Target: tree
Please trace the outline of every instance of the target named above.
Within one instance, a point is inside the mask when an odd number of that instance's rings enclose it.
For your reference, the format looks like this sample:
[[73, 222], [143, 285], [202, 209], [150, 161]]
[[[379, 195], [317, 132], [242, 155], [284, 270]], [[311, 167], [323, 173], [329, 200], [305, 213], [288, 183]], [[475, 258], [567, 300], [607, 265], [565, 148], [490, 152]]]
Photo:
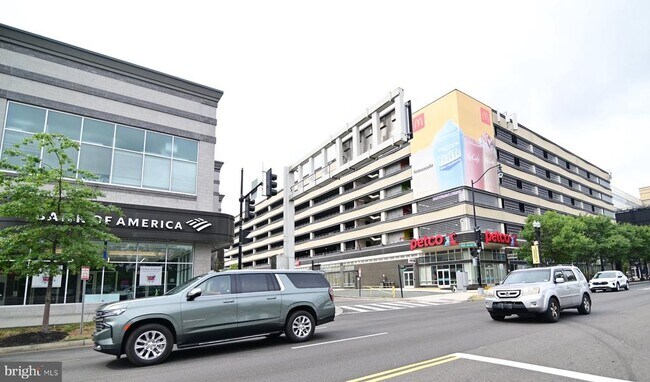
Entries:
[[[86, 185], [84, 180], [96, 178], [93, 174], [77, 169], [71, 155], [79, 150], [79, 144], [59, 134], [38, 133], [9, 149], [5, 150], [0, 168], [10, 171], [0, 171], [0, 216], [17, 219], [19, 223], [0, 230], [0, 272], [26, 276], [44, 274], [48, 276], [41, 332], [48, 332], [53, 280], [55, 276], [61, 274], [60, 266], [67, 266], [71, 273], [76, 274], [83, 265], [94, 268], [111, 267], [102, 256], [105, 241], [117, 242], [119, 238], [110, 233], [109, 229], [97, 215], [109, 213], [121, 214], [116, 207], [102, 204], [96, 200], [103, 196], [100, 190]], [[38, 155], [43, 151], [43, 161]]]
[[565, 263], [572, 263], [581, 254], [581, 250], [585, 245], [585, 238], [579, 234], [577, 227], [575, 223], [570, 216], [562, 215], [554, 211], [548, 211], [542, 215], [528, 215], [525, 225], [520, 235], [527, 241], [522, 246], [521, 253], [528, 261], [532, 262], [531, 249], [532, 242], [536, 240], [535, 230], [532, 224], [535, 220], [540, 222], [540, 255], [542, 263], [558, 264]]

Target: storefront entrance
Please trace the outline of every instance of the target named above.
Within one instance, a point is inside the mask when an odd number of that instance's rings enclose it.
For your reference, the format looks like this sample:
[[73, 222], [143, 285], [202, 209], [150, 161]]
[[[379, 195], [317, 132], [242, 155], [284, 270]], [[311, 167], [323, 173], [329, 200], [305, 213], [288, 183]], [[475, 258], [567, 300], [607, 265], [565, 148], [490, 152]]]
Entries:
[[404, 282], [404, 287], [413, 287], [414, 285], [414, 274], [412, 270], [406, 270], [403, 272]]
[[450, 287], [451, 285], [450, 270], [448, 269], [438, 269], [437, 272], [437, 283], [438, 287]]

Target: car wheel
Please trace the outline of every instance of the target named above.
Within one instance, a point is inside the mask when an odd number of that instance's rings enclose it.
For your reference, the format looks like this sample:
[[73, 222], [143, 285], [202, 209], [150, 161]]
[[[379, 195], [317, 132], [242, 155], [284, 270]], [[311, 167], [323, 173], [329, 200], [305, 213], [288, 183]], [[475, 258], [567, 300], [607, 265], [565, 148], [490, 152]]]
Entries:
[[626, 284], [624, 288], [626, 289], [624, 290], [629, 290], [629, 282], [626, 282]]
[[589, 295], [585, 293], [582, 298], [582, 302], [578, 308], [578, 312], [581, 314], [586, 315], [590, 314], [591, 310], [591, 301]]
[[617, 282], [615, 290], [618, 292], [619, 291], [621, 291], [621, 288], [619, 283]]
[[285, 335], [293, 342], [304, 342], [309, 340], [313, 336], [315, 329], [315, 324], [313, 316], [308, 312], [300, 310], [292, 313], [286, 323], [285, 328]]
[[548, 303], [548, 306], [546, 311], [543, 315], [544, 320], [547, 322], [554, 323], [558, 321], [559, 320], [560, 312], [560, 306], [558, 301], [555, 297], [551, 297]]
[[496, 321], [503, 321], [505, 320], [505, 316], [503, 315], [492, 313], [490, 313], [491, 318]]
[[154, 365], [163, 362], [171, 353], [173, 346], [173, 338], [172, 334], [168, 328], [159, 324], [147, 324], [135, 329], [129, 336], [126, 345], [125, 353], [130, 363], [137, 366], [145, 366]]

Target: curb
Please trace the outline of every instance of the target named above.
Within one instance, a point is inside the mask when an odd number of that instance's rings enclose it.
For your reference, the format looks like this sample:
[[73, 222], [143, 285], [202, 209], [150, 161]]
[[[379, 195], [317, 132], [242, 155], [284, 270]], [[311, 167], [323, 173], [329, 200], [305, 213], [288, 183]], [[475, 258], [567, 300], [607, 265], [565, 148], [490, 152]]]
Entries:
[[84, 339], [86, 340], [63, 341], [59, 342], [28, 345], [12, 347], [0, 347], [0, 355], [40, 351], [44, 350], [57, 349], [79, 347], [92, 346], [93, 344], [92, 339]]

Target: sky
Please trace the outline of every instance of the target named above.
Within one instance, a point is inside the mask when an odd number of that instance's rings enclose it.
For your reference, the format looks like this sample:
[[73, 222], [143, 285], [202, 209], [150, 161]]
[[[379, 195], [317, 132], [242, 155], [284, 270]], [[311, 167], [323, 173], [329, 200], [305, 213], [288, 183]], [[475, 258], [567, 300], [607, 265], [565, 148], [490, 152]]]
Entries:
[[285, 166], [294, 165], [395, 88], [404, 88], [405, 100], [411, 100], [414, 112], [456, 88], [497, 110], [516, 114], [519, 123], [612, 174], [612, 185], [638, 198], [640, 187], [650, 186], [650, 167], [646, 159], [650, 136], [650, 1], [441, 1], [423, 0], [237, 1], [83, 1], [20, 0], [3, 3], [0, 23], [224, 91], [217, 110], [215, 159], [223, 162], [220, 191], [224, 196], [222, 213], [239, 214], [240, 176], [243, 168], [245, 193], [266, 168], [280, 174]]

